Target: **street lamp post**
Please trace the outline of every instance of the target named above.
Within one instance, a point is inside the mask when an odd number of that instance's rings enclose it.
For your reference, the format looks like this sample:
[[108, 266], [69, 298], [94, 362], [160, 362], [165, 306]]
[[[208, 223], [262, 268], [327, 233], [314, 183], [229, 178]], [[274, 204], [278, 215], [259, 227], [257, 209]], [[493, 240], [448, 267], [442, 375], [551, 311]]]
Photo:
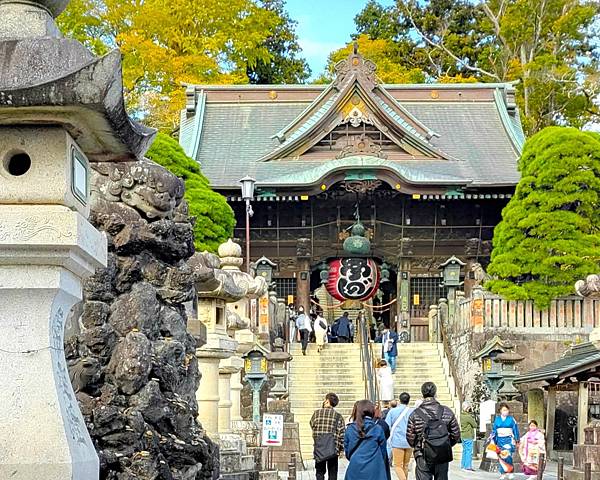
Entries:
[[253, 214], [251, 203], [254, 196], [254, 188], [256, 180], [250, 176], [246, 176], [240, 180], [242, 193], [242, 197], [246, 205], [246, 226], [245, 224], [246, 232], [246, 271], [250, 273], [250, 218]]

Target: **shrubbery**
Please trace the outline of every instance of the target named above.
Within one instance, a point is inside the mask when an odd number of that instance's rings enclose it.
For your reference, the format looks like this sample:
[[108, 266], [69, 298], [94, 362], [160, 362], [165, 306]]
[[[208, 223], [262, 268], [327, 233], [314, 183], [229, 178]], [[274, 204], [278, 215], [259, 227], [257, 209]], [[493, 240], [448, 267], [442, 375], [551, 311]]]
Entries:
[[195, 216], [196, 220], [194, 229], [196, 250], [201, 251], [207, 250], [215, 253], [219, 245], [232, 236], [235, 220], [233, 212], [223, 196], [212, 190], [207, 179], [202, 174], [198, 163], [186, 155], [182, 148], [176, 140], [163, 133], [158, 133], [157, 137], [145, 156], [161, 165], [185, 181], [185, 198], [188, 202], [190, 215]]
[[549, 127], [530, 138], [526, 143], [519, 164], [519, 169], [522, 175], [514, 196], [502, 212], [502, 220], [494, 231], [492, 258], [488, 271], [495, 278], [486, 284], [487, 288], [510, 299], [532, 299], [540, 309], [547, 307], [552, 298], [574, 293], [574, 285], [576, 281], [600, 270], [600, 135], [592, 132], [583, 132], [573, 128]]

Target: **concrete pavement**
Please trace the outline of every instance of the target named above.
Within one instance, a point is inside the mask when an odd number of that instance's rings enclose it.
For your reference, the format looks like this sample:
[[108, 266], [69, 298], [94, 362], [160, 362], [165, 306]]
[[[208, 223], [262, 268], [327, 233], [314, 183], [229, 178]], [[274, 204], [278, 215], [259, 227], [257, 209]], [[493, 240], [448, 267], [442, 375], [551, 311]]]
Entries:
[[[460, 470], [460, 461], [453, 461], [450, 467], [449, 480], [472, 480], [499, 479], [498, 473], [492, 473], [479, 470], [472, 472]], [[315, 480], [314, 460], [305, 461], [306, 470], [297, 473], [297, 480]], [[556, 472], [557, 468], [555, 463], [549, 463], [543, 478], [546, 480], [556, 480], [557, 476]], [[344, 478], [348, 463], [345, 459], [340, 461], [340, 469], [338, 477], [340, 480]], [[515, 476], [515, 480], [522, 480], [526, 477], [518, 472]], [[414, 480], [414, 466], [412, 466], [412, 472], [408, 480]], [[287, 479], [287, 472], [279, 474], [281, 478]], [[397, 480], [397, 477], [392, 469], [392, 480]], [[479, 463], [475, 460], [474, 465], [476, 469]]]

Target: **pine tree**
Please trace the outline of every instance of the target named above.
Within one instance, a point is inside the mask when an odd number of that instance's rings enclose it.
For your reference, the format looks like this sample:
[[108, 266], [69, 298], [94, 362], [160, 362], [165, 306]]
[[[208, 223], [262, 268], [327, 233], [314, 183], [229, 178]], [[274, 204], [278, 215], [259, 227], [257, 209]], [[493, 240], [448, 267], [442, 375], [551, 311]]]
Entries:
[[176, 140], [165, 134], [159, 133], [146, 155], [150, 159], [166, 168], [172, 173], [183, 179], [185, 183], [185, 199], [188, 203], [190, 215], [195, 216], [194, 234], [196, 250], [216, 252], [219, 245], [232, 236], [235, 220], [233, 212], [223, 196], [211, 189], [208, 181], [201, 172], [198, 163], [191, 158], [187, 156]]
[[260, 0], [259, 4], [265, 11], [274, 13], [278, 17], [278, 22], [273, 28], [263, 45], [268, 51], [271, 56], [267, 59], [258, 59], [255, 64], [249, 64], [246, 70], [250, 83], [257, 84], [283, 84], [304, 83], [311, 76], [311, 71], [305, 59], [301, 57], [302, 50], [298, 42], [298, 35], [294, 32], [298, 22], [291, 19], [285, 9], [285, 0]]
[[494, 231], [492, 259], [488, 271], [495, 279], [485, 284], [487, 288], [510, 299], [532, 299], [540, 309], [547, 307], [553, 298], [573, 293], [575, 281], [600, 270], [600, 134], [563, 127], [549, 127], [528, 139], [518, 165], [522, 176], [514, 196], [502, 212], [502, 220]]

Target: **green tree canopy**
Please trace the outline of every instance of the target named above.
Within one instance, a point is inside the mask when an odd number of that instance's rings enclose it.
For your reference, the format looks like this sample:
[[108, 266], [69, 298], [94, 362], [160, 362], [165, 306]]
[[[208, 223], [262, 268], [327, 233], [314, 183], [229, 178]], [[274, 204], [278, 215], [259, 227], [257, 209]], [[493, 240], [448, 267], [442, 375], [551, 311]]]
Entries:
[[[355, 18], [358, 35], [366, 35], [372, 40], [385, 40], [394, 44], [394, 48], [387, 46], [384, 53], [400, 72], [419, 68], [427, 81], [456, 81], [517, 82], [517, 99], [526, 133], [532, 134], [549, 125], [571, 125], [579, 128], [588, 123], [600, 120], [600, 110], [597, 99], [600, 94], [600, 2], [583, 0], [484, 0], [477, 2], [466, 0], [396, 0], [395, 5], [383, 7], [375, 0], [371, 0]], [[396, 81], [402, 81], [402, 72]]]
[[496, 278], [488, 282], [485, 287], [510, 299], [531, 299], [541, 308], [547, 307], [552, 298], [573, 293], [574, 283], [592, 273], [597, 273], [600, 268], [600, 134], [563, 127], [548, 127], [530, 138], [526, 143], [519, 165], [522, 176], [515, 193], [502, 213], [502, 220], [497, 226], [494, 233], [492, 257], [488, 272]]
[[123, 81], [129, 108], [151, 125], [168, 132], [175, 130], [179, 122], [179, 113], [185, 103], [185, 93], [181, 83], [248, 83], [251, 77], [258, 82], [267, 76], [276, 81], [304, 79], [301, 68], [305, 65], [299, 57], [300, 51], [293, 32], [294, 25], [285, 14], [282, 1], [266, 0], [264, 6], [253, 0], [183, 0], [176, 2], [160, 0], [72, 0], [67, 9], [57, 20], [63, 33], [79, 40], [99, 55], [118, 47], [123, 55]]
[[201, 172], [198, 163], [191, 158], [187, 156], [176, 140], [165, 134], [159, 133], [146, 155], [150, 159], [166, 168], [174, 174], [183, 179], [185, 183], [185, 199], [188, 203], [190, 215], [195, 217], [194, 233], [196, 250], [201, 251], [207, 250], [215, 253], [219, 245], [232, 236], [235, 220], [233, 212], [224, 197], [211, 189], [208, 181]]
[[284, 84], [303, 83], [311, 76], [311, 71], [305, 59], [301, 57], [301, 50], [295, 30], [297, 22], [291, 19], [285, 10], [285, 0], [260, 0], [261, 6], [267, 11], [275, 13], [280, 20], [266, 40], [263, 45], [271, 56], [266, 60], [260, 59], [253, 65], [247, 65], [247, 75], [251, 83], [258, 84]]

